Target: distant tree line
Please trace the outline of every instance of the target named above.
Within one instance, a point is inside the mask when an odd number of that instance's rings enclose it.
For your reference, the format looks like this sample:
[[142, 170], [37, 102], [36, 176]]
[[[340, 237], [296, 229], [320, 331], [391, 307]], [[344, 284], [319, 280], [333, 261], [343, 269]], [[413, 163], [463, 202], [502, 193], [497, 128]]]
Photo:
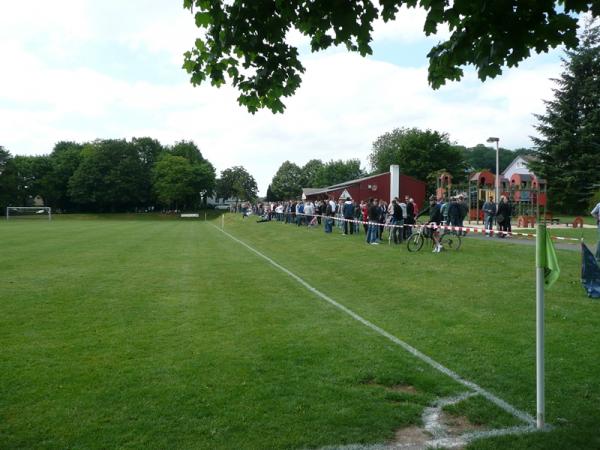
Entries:
[[366, 173], [360, 168], [360, 159], [338, 160], [334, 160], [324, 163], [318, 159], [314, 159], [309, 161], [302, 167], [290, 161], [285, 161], [280, 167], [274, 176], [267, 190], [267, 200], [280, 200], [291, 199], [300, 197], [303, 187], [317, 188], [330, 186], [363, 176]]
[[[372, 171], [363, 170], [360, 166], [360, 159], [330, 161], [325, 163], [315, 158], [302, 166], [286, 160], [276, 172], [267, 191], [267, 200], [280, 200], [300, 197], [303, 187], [317, 188], [326, 187], [372, 174], [387, 172], [391, 164], [398, 164], [403, 173], [427, 182], [431, 193], [435, 190], [436, 178], [441, 170], [449, 171], [457, 183], [466, 182], [467, 175], [473, 171], [484, 170], [495, 171], [496, 149], [482, 144], [472, 147], [459, 146], [451, 142], [447, 134], [429, 130], [421, 130], [417, 128], [398, 128], [382, 135], [373, 143], [372, 151], [368, 158]], [[533, 154], [532, 150], [523, 148], [515, 150], [499, 148], [499, 166], [501, 172], [519, 155]]]
[[0, 207], [31, 205], [35, 197], [41, 197], [45, 205], [67, 212], [77, 211], [88, 212], [113, 212], [161, 209], [194, 209], [200, 207], [218, 186], [225, 197], [235, 194], [245, 199], [256, 195], [256, 182], [243, 168], [238, 167], [224, 171], [225, 174], [243, 172], [244, 183], [237, 182], [228, 188], [228, 181], [217, 180], [214, 167], [204, 156], [193, 141], [180, 141], [171, 146], [164, 146], [158, 141], [149, 137], [128, 140], [122, 139], [106, 139], [83, 143], [63, 142], [57, 143], [50, 154], [39, 156], [12, 156], [7, 149], [0, 147]]

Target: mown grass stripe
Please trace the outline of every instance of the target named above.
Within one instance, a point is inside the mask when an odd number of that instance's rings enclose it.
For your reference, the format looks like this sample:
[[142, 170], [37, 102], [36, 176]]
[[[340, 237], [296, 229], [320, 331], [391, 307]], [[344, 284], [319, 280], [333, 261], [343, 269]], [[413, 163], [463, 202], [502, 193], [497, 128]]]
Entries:
[[314, 294], [347, 314], [356, 320], [404, 349], [440, 372], [481, 395], [502, 409], [523, 421], [529, 425], [534, 426], [535, 422], [534, 418], [529, 414], [514, 407], [504, 400], [491, 393], [475, 383], [465, 379], [455, 372], [434, 360], [414, 347], [384, 330], [328, 296], [312, 286], [300, 277], [251, 246], [215, 225], [213, 226], [227, 236], [291, 277], [308, 290]]

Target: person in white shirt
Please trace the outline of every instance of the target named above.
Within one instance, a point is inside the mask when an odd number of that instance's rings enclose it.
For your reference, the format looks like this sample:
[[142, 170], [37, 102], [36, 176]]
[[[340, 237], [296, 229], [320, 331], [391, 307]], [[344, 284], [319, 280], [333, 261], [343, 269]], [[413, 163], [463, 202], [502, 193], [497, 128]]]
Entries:
[[311, 224], [315, 211], [314, 204], [309, 201], [305, 203], [304, 210], [305, 217], [306, 223], [307, 225]]

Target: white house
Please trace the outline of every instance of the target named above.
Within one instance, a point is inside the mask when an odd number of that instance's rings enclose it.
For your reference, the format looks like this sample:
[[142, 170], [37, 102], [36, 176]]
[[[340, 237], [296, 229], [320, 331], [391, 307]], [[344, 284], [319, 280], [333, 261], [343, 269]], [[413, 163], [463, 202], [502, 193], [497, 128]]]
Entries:
[[519, 155], [512, 161], [502, 173], [502, 177], [506, 179], [510, 180], [514, 174], [529, 175], [536, 176], [527, 166], [529, 162], [535, 159], [535, 157], [528, 155]]

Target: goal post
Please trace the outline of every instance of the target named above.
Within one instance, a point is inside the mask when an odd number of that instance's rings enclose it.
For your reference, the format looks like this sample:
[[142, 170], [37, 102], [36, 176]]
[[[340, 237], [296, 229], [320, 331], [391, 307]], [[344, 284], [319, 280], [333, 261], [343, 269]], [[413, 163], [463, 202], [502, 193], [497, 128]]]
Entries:
[[7, 206], [6, 209], [6, 220], [21, 218], [36, 219], [43, 219], [52, 220], [52, 214], [51, 207], [40, 206], [36, 207]]

